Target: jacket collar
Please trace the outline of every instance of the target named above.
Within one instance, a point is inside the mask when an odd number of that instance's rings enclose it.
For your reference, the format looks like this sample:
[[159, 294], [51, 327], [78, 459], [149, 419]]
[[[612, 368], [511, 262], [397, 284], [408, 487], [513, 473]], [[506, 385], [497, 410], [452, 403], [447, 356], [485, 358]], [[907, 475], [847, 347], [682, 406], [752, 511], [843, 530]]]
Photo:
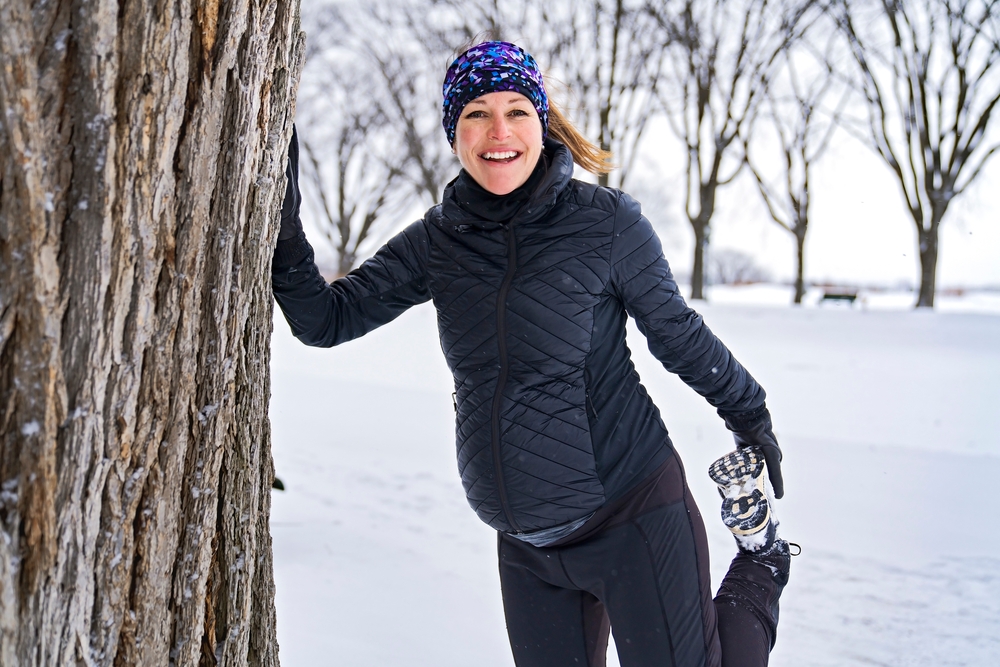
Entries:
[[[544, 154], [540, 159], [547, 161], [547, 168], [536, 188], [514, 217], [518, 223], [535, 222], [551, 209], [572, 178], [574, 169], [572, 154], [566, 146], [549, 138], [543, 146]], [[454, 224], [461, 222], [458, 226], [482, 229], [496, 229], [504, 223], [490, 221], [474, 214], [459, 204], [456, 185], [459, 180], [457, 176], [445, 188], [441, 210], [444, 224]]]

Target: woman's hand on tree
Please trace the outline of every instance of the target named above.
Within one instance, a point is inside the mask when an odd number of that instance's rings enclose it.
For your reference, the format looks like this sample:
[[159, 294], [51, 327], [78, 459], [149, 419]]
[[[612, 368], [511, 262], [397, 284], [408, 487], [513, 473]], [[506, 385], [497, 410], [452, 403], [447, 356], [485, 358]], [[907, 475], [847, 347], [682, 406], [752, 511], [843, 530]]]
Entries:
[[282, 241], [294, 238], [303, 230], [299, 214], [301, 203], [301, 196], [298, 184], [298, 150], [297, 130], [293, 124], [293, 131], [288, 150], [288, 161], [286, 167], [286, 174], [287, 184], [281, 211], [281, 220], [278, 241]]

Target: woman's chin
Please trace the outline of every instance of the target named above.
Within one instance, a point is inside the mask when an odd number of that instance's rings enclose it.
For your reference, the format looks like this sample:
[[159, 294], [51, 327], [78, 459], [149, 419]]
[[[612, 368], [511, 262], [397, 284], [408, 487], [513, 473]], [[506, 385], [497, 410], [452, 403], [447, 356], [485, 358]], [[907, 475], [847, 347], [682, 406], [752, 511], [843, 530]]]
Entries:
[[527, 180], [527, 176], [520, 178], [512, 174], [493, 174], [487, 173], [482, 176], [481, 186], [492, 194], [500, 196], [509, 194], [515, 190]]
[[485, 189], [492, 194], [500, 196], [508, 195], [516, 189], [516, 186], [511, 187], [506, 185], [485, 185], [484, 188]]

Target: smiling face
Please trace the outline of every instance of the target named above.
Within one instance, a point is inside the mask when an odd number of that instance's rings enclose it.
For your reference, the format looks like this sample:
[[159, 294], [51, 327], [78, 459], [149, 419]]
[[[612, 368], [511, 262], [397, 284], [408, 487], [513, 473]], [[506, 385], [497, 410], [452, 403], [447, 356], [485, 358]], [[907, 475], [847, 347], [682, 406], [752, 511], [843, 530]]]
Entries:
[[493, 92], [470, 101], [461, 112], [456, 128], [454, 149], [464, 169], [486, 190], [497, 195], [508, 194], [526, 182], [536, 165], [542, 150], [542, 127], [537, 113], [528, 98], [517, 92]]

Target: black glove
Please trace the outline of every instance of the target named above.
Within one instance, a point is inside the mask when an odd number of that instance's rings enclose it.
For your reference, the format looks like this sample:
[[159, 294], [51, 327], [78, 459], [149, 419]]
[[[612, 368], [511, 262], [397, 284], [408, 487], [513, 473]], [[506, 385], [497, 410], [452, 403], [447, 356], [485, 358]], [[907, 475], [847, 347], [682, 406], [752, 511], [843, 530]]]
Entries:
[[299, 214], [301, 203], [301, 196], [298, 185], [298, 157], [299, 153], [296, 128], [293, 123], [293, 132], [288, 149], [288, 162], [286, 168], [286, 174], [287, 184], [281, 211], [281, 220], [278, 241], [284, 241], [295, 237], [303, 230]]
[[770, 413], [764, 405], [759, 408], [750, 412], [735, 414], [725, 414], [720, 411], [720, 416], [724, 418], [727, 428], [733, 432], [735, 441], [738, 448], [757, 448], [764, 458], [775, 499], [783, 498], [784, 492], [780, 463], [782, 459], [782, 453], [773, 433]]

